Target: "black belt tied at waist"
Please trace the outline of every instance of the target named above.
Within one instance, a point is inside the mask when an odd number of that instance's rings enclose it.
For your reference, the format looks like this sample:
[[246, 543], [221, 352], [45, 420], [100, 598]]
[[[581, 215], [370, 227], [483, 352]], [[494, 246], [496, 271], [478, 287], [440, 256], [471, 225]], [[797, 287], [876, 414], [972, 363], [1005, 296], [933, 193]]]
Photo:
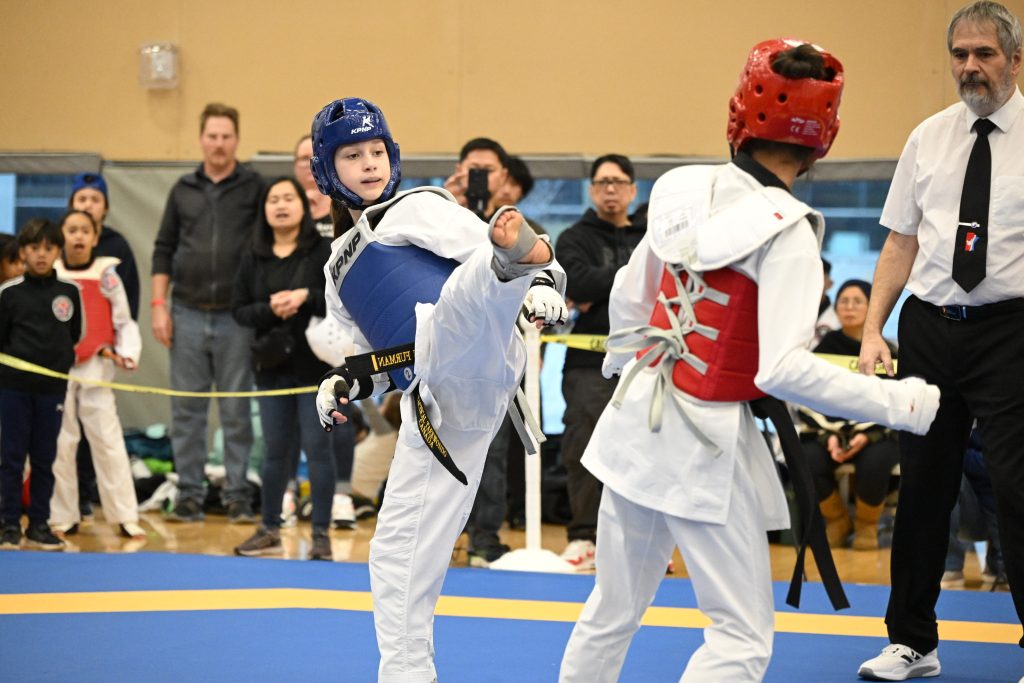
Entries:
[[975, 306], [951, 305], [940, 306], [918, 299], [926, 308], [946, 319], [959, 322], [980, 320], [1010, 313], [1024, 311], [1024, 298], [1016, 298]]
[[779, 437], [782, 450], [794, 489], [800, 526], [793, 525], [794, 531], [799, 528], [797, 539], [797, 556], [786, 602], [795, 608], [799, 607], [804, 572], [805, 554], [808, 547], [810, 548], [827, 594], [834, 609], [839, 610], [850, 606], [841, 584], [827, 540], [823, 519], [818, 506], [812, 476], [791, 417], [784, 404], [779, 400], [769, 396], [750, 402], [754, 415], [772, 422]]
[[[346, 356], [346, 367], [354, 377], [363, 378], [372, 385], [371, 375], [409, 367], [415, 365], [415, 353], [414, 344], [409, 343], [354, 356]], [[440, 464], [458, 481], [464, 485], [468, 485], [467, 477], [457, 466], [452, 459], [450, 453], [440, 438], [427, 412], [426, 407], [420, 394], [418, 380], [414, 380], [410, 393], [415, 411], [417, 428], [425, 444]]]

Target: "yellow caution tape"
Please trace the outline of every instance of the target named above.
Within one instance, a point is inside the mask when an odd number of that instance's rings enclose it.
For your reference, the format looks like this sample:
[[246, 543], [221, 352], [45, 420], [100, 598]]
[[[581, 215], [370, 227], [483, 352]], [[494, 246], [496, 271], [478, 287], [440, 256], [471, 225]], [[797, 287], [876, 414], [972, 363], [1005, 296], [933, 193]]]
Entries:
[[259, 391], [223, 392], [218, 391], [210, 392], [196, 392], [101, 381], [72, 376], [52, 370], [6, 354], [0, 353], [0, 364], [22, 371], [74, 382], [85, 385], [105, 387], [114, 390], [177, 397], [241, 398], [246, 397], [293, 395], [299, 394], [314, 393], [319, 389], [315, 386]]
[[563, 344], [570, 348], [586, 350], [604, 353], [606, 350], [605, 343], [608, 335], [578, 334], [563, 334], [561, 335], [541, 335], [540, 340], [542, 342], [558, 343]]
[[[570, 348], [586, 350], [604, 353], [606, 350], [605, 346], [606, 336], [589, 334], [566, 334], [562, 335], [544, 335], [540, 337], [541, 342], [560, 343]], [[859, 372], [858, 363], [858, 357], [843, 355], [815, 353], [816, 356], [832, 364], [855, 372]], [[885, 367], [880, 364], [876, 366], [876, 374], [885, 374]], [[897, 361], [893, 359], [893, 369], [896, 371]]]

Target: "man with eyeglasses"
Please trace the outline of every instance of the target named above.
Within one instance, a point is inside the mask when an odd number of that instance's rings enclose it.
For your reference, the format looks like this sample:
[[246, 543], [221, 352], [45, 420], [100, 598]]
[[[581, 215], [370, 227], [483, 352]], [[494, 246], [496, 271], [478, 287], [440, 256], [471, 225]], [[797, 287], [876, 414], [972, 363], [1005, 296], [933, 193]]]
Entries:
[[[608, 304], [615, 274], [626, 263], [646, 232], [646, 219], [629, 215], [628, 210], [637, 193], [633, 163], [626, 157], [616, 154], [607, 154], [595, 160], [591, 167], [589, 192], [594, 208], [588, 209], [579, 221], [560, 235], [555, 248], [567, 274], [567, 298], [571, 298], [578, 316], [573, 329], [573, 333], [607, 335], [609, 331]], [[581, 571], [593, 569], [601, 484], [581, 463], [581, 458], [599, 417], [616, 389], [617, 380], [606, 380], [601, 374], [602, 354], [570, 347], [566, 352], [562, 388], [566, 406], [564, 417], [565, 430], [561, 444], [561, 456], [568, 475], [568, 490], [572, 517], [567, 526], [568, 544], [561, 557]]]

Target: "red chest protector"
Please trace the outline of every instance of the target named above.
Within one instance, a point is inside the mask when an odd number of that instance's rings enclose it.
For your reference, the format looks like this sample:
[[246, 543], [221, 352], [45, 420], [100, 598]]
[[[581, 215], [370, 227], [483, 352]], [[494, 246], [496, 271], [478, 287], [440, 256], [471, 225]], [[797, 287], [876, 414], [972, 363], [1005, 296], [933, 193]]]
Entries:
[[[757, 284], [735, 269], [723, 268], [702, 274], [703, 283], [698, 283], [690, 297], [693, 302], [693, 321], [687, 321], [687, 314], [679, 315], [683, 305], [679, 303], [677, 281], [686, 286], [690, 278], [684, 270], [677, 275], [667, 266], [661, 280], [659, 302], [655, 305], [650, 321], [651, 326], [667, 330], [674, 328], [670, 315], [678, 319], [683, 331], [682, 339], [688, 352], [677, 358], [672, 369], [672, 384], [687, 394], [701, 400], [719, 402], [745, 402], [766, 396], [753, 384], [758, 368], [758, 353]], [[638, 359], [644, 354], [645, 350], [637, 353]], [[661, 362], [660, 356], [650, 366]]]
[[100, 279], [82, 278], [75, 278], [80, 286], [84, 312], [84, 333], [83, 337], [75, 349], [76, 353], [76, 362], [81, 363], [91, 358], [102, 347], [107, 346], [112, 348], [115, 342], [115, 338], [110, 300], [102, 293], [101, 283]]

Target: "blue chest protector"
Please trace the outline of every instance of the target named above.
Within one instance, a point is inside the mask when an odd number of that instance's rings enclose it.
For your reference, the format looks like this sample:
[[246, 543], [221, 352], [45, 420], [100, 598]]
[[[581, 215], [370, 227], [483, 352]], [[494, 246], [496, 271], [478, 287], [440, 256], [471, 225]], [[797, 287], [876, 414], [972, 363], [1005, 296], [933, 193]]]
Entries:
[[[443, 286], [459, 262], [439, 256], [427, 250], [413, 245], [391, 246], [370, 240], [361, 250], [348, 270], [339, 286], [339, 298], [366, 339], [375, 351], [414, 342], [416, 326], [415, 307], [417, 303], [437, 303]], [[400, 390], [407, 390], [413, 379], [412, 366], [391, 371], [389, 375]]]

